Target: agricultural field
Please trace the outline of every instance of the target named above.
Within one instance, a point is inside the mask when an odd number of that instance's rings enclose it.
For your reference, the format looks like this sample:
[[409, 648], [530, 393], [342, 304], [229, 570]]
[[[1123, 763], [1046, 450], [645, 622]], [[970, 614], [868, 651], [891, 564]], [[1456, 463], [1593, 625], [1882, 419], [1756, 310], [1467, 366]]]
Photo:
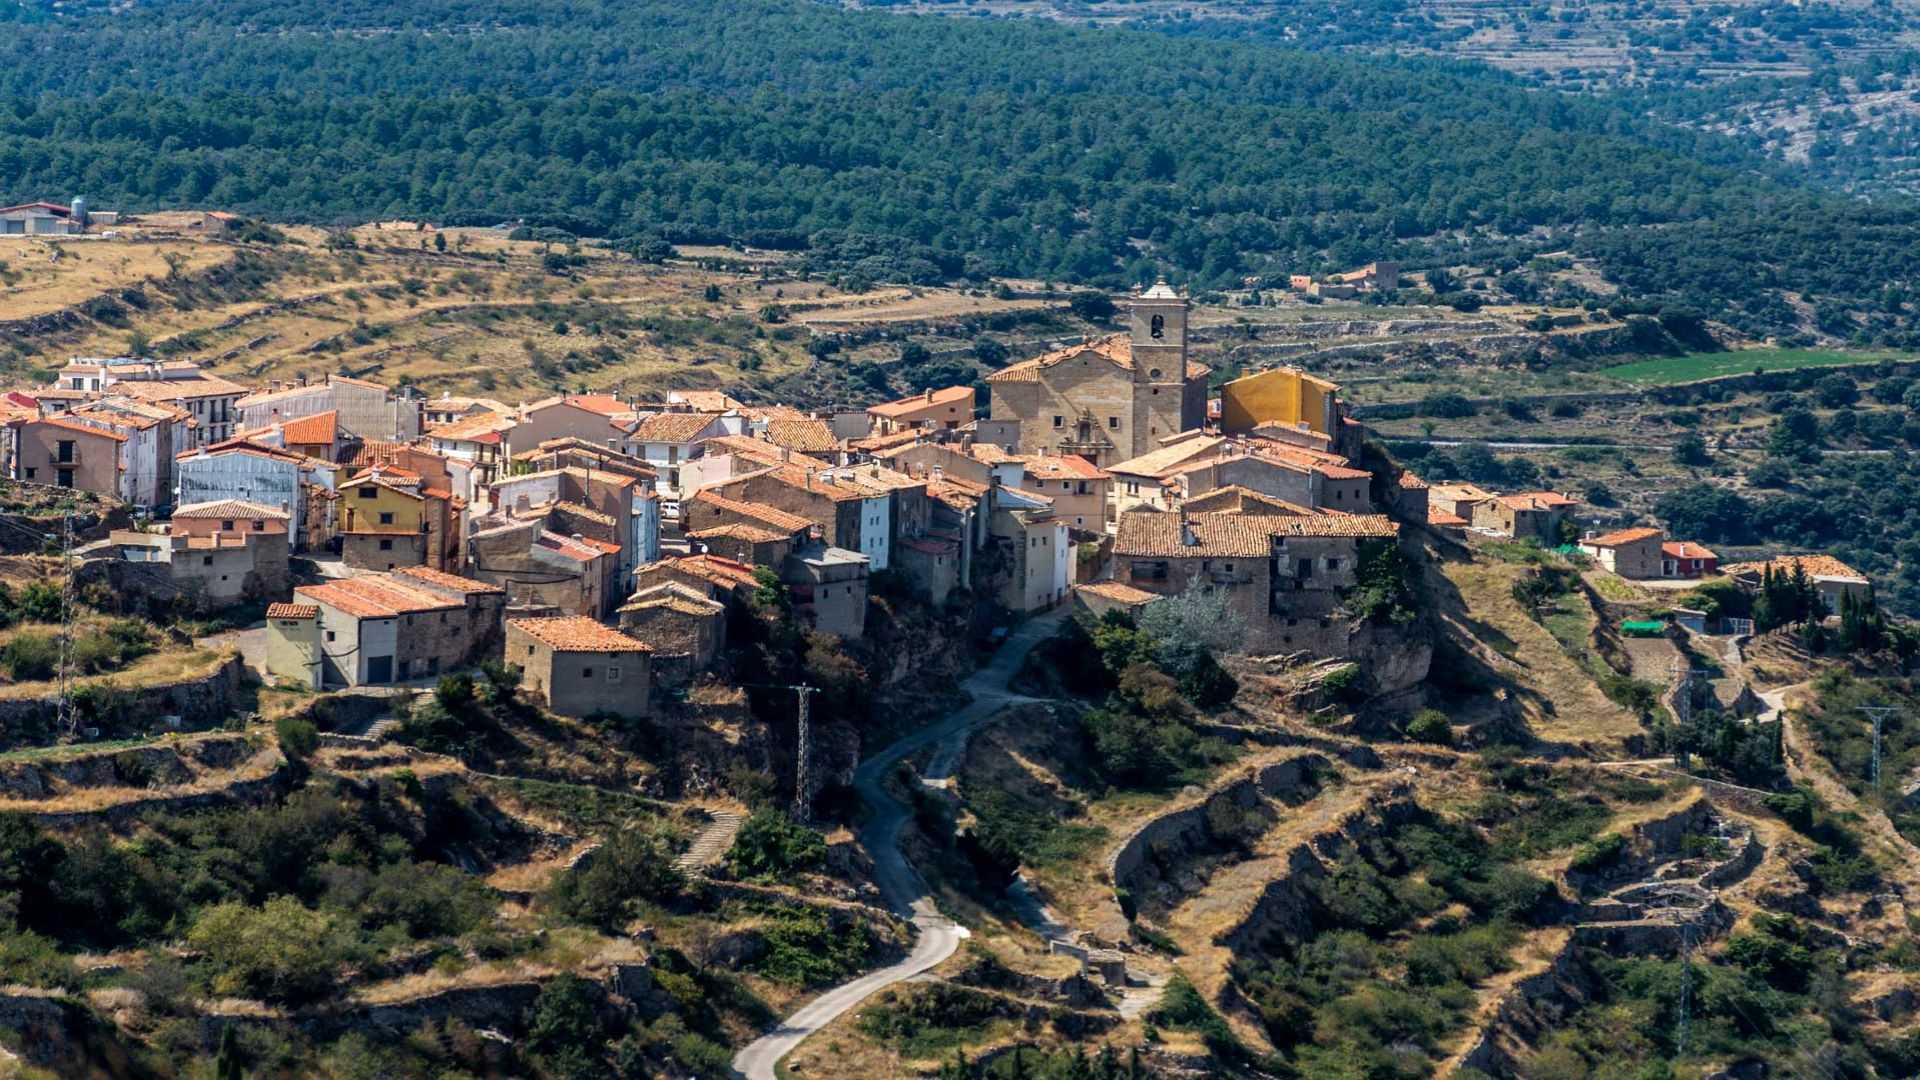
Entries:
[[1901, 354], [1884, 351], [1865, 351], [1822, 349], [1764, 348], [1651, 359], [1601, 369], [1598, 375], [1642, 386], [1668, 385], [1749, 373], [1755, 374], [1818, 367], [1839, 367], [1874, 364], [1903, 358]]

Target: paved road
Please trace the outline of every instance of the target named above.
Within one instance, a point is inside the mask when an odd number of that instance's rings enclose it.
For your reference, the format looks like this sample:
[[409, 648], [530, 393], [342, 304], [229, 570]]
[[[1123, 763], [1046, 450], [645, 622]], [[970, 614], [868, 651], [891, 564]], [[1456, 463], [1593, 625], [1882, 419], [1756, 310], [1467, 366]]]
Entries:
[[808, 1037], [876, 992], [925, 972], [951, 956], [969, 932], [940, 914], [924, 883], [899, 848], [899, 835], [912, 810], [885, 791], [885, 780], [899, 762], [922, 749], [938, 744], [926, 780], [942, 779], [958, 757], [957, 749], [970, 733], [1009, 705], [1028, 700], [1007, 687], [1028, 653], [1054, 632], [1067, 609], [1063, 608], [1025, 623], [1004, 643], [991, 660], [962, 684], [972, 702], [943, 720], [904, 737], [862, 762], [854, 774], [854, 785], [871, 812], [860, 839], [874, 861], [876, 882], [889, 906], [919, 930], [912, 952], [903, 960], [826, 991], [739, 1052], [732, 1064], [735, 1075], [750, 1080], [776, 1080], [775, 1065]]

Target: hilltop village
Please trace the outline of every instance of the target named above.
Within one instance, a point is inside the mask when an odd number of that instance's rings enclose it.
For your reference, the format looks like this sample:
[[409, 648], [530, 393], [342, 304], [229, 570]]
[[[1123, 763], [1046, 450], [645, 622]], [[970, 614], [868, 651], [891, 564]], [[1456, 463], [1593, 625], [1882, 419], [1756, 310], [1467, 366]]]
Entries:
[[[1220, 379], [1194, 356], [1191, 298], [1162, 281], [1114, 301], [1102, 329], [959, 382], [861, 408], [809, 409], [706, 389], [566, 393], [515, 403], [334, 375], [249, 386], [179, 356], [80, 357], [1, 396], [0, 889], [15, 923], [0, 941], [2, 1053], [60, 1074], [124, 1052], [163, 1074], [187, 1062], [332, 1075], [434, 1075], [439, 1067], [558, 1076], [849, 1076], [910, 1059], [915, 1076], [1326, 1075], [1359, 1061], [1382, 1075], [1526, 1075], [1539, 1061], [1599, 1065], [1619, 1008], [1645, 1019], [1630, 1057], [1754, 1061], [1753, 995], [1703, 1001], [1702, 1043], [1637, 987], [1707, 968], [1774, 989], [1765, 1008], [1816, 1016], [1812, 964], [1845, 965], [1860, 1054], [1890, 1055], [1920, 989], [1905, 939], [1920, 749], [1889, 694], [1916, 650], [1861, 572], [1820, 550], [1735, 560], [1562, 490], [1427, 481], [1383, 448], [1331, 378], [1283, 365]], [[1296, 288], [1332, 298], [1380, 287], [1398, 268], [1381, 264]], [[1869, 786], [1852, 709], [1878, 710]]]

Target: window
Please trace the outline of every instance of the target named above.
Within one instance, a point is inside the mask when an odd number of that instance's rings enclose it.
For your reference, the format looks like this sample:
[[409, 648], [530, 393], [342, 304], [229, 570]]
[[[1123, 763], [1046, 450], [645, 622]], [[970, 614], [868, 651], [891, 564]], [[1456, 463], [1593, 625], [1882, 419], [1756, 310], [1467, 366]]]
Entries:
[[1158, 340], [1164, 338], [1164, 333], [1165, 323], [1164, 316], [1156, 314], [1151, 317], [1150, 326], [1150, 336], [1154, 339]]
[[616, 683], [621, 681], [621, 670], [619, 666], [610, 665], [607, 669], [607, 681]]
[[377, 487], [370, 485], [358, 488], [358, 497], [365, 499], [371, 499], [377, 497]]
[[211, 566], [214, 562], [212, 555], [203, 556], [203, 566]]
[[383, 539], [379, 541], [379, 550], [384, 551], [389, 551], [393, 550], [393, 540], [389, 539]]
[[1117, 429], [1119, 426], [1119, 417], [1115, 416], [1109, 416], [1108, 421], [1108, 425], [1110, 429]]
[[535, 649], [533, 645], [528, 645], [526, 651], [529, 656], [533, 655]]
[[57, 460], [63, 463], [74, 462], [75, 442], [71, 440], [60, 440], [57, 444]]
[[234, 531], [235, 523], [233, 520], [223, 520], [221, 523], [221, 530], [228, 532]]
[[1337, 557], [1329, 557], [1326, 561], [1327, 568], [1330, 572], [1341, 570], [1341, 559]]
[[25, 475], [26, 479], [31, 480], [35, 478], [37, 470], [31, 466], [25, 469]]
[[264, 531], [265, 525], [264, 520], [255, 520], [251, 522], [251, 530], [257, 532]]
[[594, 673], [593, 668], [587, 667], [582, 669], [582, 679], [591, 679]]
[[382, 512], [378, 515], [380, 524], [385, 525], [390, 525], [394, 523], [394, 514], [391, 512]]
[[336, 632], [328, 629], [325, 633], [325, 640], [328, 642], [334, 642], [336, 638]]
[[1052, 417], [1054, 429], [1061, 429], [1064, 425], [1064, 416], [1057, 414]]

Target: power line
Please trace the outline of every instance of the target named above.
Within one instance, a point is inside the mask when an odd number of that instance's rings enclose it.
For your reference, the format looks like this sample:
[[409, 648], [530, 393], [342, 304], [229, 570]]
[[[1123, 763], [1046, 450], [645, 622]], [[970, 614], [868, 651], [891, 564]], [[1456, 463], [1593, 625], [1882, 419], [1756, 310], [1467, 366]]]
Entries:
[[77, 715], [73, 706], [71, 678], [73, 605], [73, 516], [69, 508], [63, 515], [61, 564], [62, 570], [61, 627], [59, 636], [57, 726], [68, 740], [77, 739]]

